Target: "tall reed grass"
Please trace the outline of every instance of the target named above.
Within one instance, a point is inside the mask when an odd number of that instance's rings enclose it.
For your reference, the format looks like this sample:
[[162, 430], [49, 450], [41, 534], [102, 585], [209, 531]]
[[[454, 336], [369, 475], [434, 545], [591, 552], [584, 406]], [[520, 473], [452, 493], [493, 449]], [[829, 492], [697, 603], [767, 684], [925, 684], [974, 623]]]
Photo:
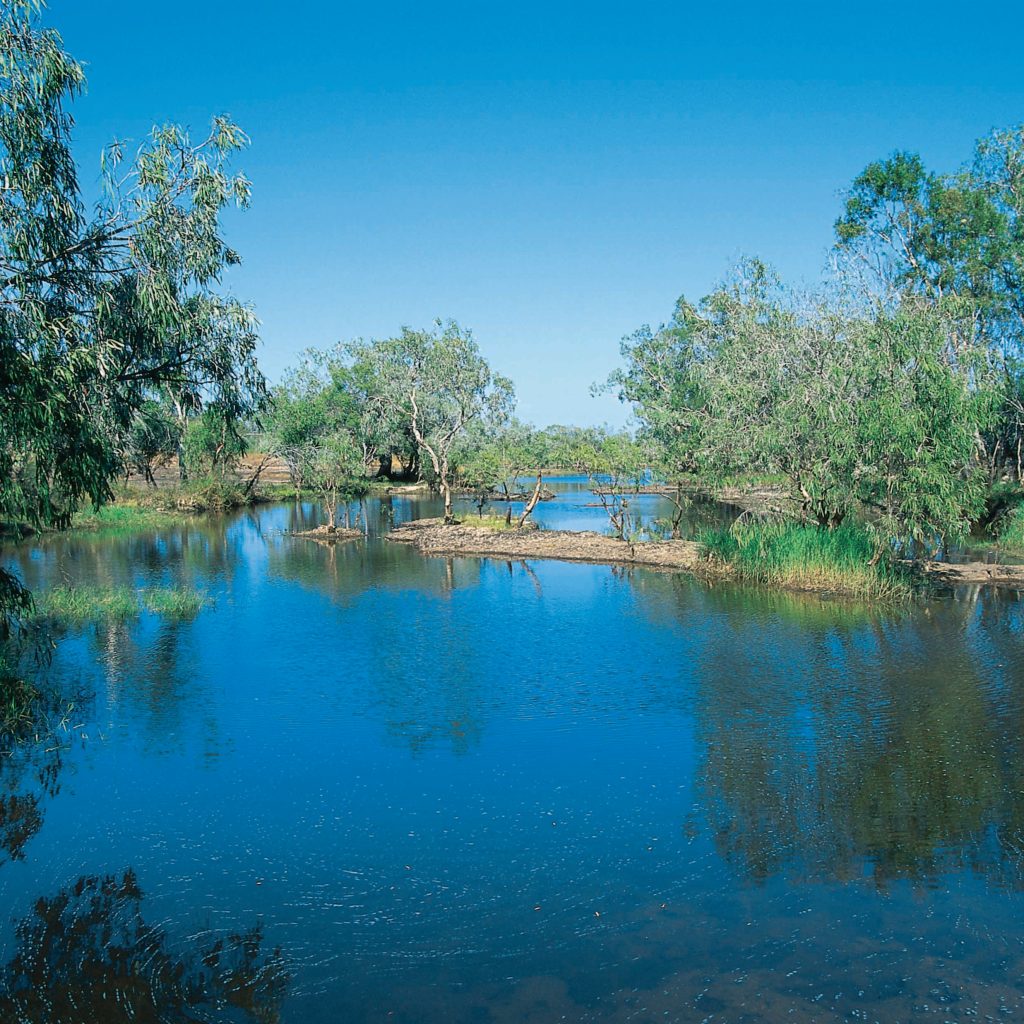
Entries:
[[885, 555], [879, 557], [875, 541], [863, 526], [850, 523], [831, 530], [814, 525], [783, 521], [736, 523], [731, 527], [703, 530], [698, 539], [706, 556], [724, 563], [742, 580], [801, 590], [838, 593], [860, 597], [896, 599], [908, 597], [914, 588], [910, 573]]

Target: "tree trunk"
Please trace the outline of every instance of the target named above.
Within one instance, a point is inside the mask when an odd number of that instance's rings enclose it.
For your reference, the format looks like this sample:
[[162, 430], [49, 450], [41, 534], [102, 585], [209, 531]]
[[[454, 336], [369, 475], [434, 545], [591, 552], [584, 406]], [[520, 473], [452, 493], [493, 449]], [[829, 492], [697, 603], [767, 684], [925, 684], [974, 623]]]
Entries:
[[533, 512], [539, 500], [542, 488], [543, 476], [542, 472], [538, 472], [536, 484], [534, 490], [521, 515], [518, 522], [518, 528], [522, 528], [526, 520]]
[[439, 482], [444, 500], [444, 525], [452, 525], [455, 521], [453, 511], [452, 493], [450, 484], [447, 478], [447, 474], [445, 473], [440, 476]]

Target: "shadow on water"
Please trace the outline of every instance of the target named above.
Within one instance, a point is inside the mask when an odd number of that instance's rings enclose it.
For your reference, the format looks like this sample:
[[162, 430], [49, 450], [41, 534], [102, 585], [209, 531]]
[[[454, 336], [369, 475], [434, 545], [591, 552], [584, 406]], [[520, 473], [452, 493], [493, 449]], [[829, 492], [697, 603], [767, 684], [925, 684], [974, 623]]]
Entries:
[[133, 870], [118, 875], [81, 877], [65, 890], [36, 899], [32, 912], [16, 926], [16, 952], [0, 971], [0, 1018], [11, 1024], [100, 1024], [218, 1022], [277, 1024], [290, 978], [280, 950], [265, 951], [262, 925], [223, 936], [194, 936], [185, 943], [173, 943], [164, 928], [146, 921], [142, 913], [143, 893]]
[[42, 828], [46, 801], [60, 792], [60, 777], [63, 765], [61, 749], [23, 744], [4, 751], [0, 756], [0, 867], [10, 861], [17, 861], [24, 858], [26, 845]]

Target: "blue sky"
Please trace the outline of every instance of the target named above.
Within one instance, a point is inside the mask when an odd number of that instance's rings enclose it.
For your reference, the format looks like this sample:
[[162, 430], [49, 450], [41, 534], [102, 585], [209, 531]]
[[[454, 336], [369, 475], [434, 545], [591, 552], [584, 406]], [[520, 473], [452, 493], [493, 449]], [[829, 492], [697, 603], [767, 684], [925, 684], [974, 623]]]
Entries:
[[201, 132], [213, 113], [229, 112], [253, 138], [240, 165], [254, 182], [254, 207], [229, 219], [229, 238], [245, 259], [226, 285], [255, 306], [263, 324], [262, 363], [274, 380], [302, 349], [360, 336], [375, 338], [451, 316], [472, 329], [491, 363], [516, 381], [522, 416], [535, 422], [621, 423], [626, 413], [613, 398], [587, 392], [617, 364], [619, 339], [641, 324], [667, 318], [679, 294], [705, 294], [741, 254], [761, 255], [794, 280], [814, 280], [824, 263], [842, 191], [866, 162], [900, 148], [918, 151], [937, 169], [953, 169], [968, 157], [975, 137], [1024, 120], [1024, 5], [549, 3], [300, 3], [182, 0], [171, 6], [121, 0], [51, 0], [47, 20], [88, 68], [89, 93], [74, 106], [85, 186], [92, 183], [100, 147], [114, 137], [140, 139], [154, 121], [175, 120]]

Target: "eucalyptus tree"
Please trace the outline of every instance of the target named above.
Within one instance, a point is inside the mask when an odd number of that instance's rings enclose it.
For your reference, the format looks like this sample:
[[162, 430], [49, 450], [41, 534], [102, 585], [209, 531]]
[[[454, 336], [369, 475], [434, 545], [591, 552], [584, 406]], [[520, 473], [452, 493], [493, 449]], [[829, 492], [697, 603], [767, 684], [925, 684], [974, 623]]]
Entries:
[[[65, 50], [58, 34], [42, 25], [40, 0], [9, 0], [0, 9], [0, 519], [27, 522], [35, 526], [64, 526], [83, 498], [98, 504], [109, 499], [111, 482], [123, 468], [124, 440], [144, 403], [162, 393], [171, 393], [182, 407], [196, 410], [214, 400], [231, 424], [260, 405], [266, 386], [255, 362], [256, 320], [250, 308], [217, 292], [222, 273], [240, 260], [222, 236], [220, 216], [226, 205], [248, 206], [250, 182], [231, 168], [231, 159], [248, 142], [243, 132], [227, 118], [216, 118], [209, 133], [196, 141], [175, 124], [157, 127], [130, 158], [123, 142], [110, 146], [101, 160], [102, 195], [94, 209], [86, 209], [72, 152], [70, 102], [84, 89], [84, 70]], [[30, 599], [13, 575], [0, 571], [0, 622], [5, 626]]]
[[616, 377], [625, 398], [636, 402], [638, 417], [664, 445], [678, 444], [676, 459], [707, 482], [718, 483], [741, 473], [781, 474], [805, 517], [829, 529], [853, 514], [869, 513], [880, 540], [895, 537], [931, 542], [964, 534], [980, 507], [982, 485], [975, 467], [979, 430], [990, 421], [998, 388], [985, 361], [976, 358], [977, 346], [965, 347], [959, 367], [972, 366], [969, 375], [952, 366], [947, 354], [965, 329], [965, 321], [941, 306], [911, 295], [890, 306], [841, 291], [804, 298], [785, 289], [769, 269], [755, 260], [742, 264], [731, 281], [695, 305], [680, 300], [673, 329], [626, 348], [627, 368]]
[[982, 437], [991, 475], [1011, 468], [1019, 479], [1024, 468], [1024, 377], [1021, 359], [1024, 354], [1024, 126], [1016, 126], [977, 141], [972, 161], [954, 174], [940, 174], [928, 169], [917, 154], [901, 152], [869, 164], [852, 184], [836, 227], [837, 248], [866, 270], [875, 283], [900, 295], [911, 295], [957, 310], [963, 328], [950, 333], [948, 359], [969, 378], [975, 371], [980, 354], [999, 377], [1002, 389], [1000, 416]]
[[348, 502], [366, 494], [368, 467], [373, 451], [366, 429], [369, 421], [366, 396], [355, 384], [351, 369], [340, 360], [337, 353], [307, 350], [273, 394], [273, 402], [268, 418], [270, 447], [287, 462], [296, 489], [307, 486], [318, 492], [330, 532], [335, 529], [338, 504], [344, 501], [347, 523], [349, 519]]
[[453, 448], [466, 429], [475, 422], [502, 423], [510, 416], [515, 394], [510, 380], [493, 372], [482, 355], [471, 333], [452, 321], [438, 322], [433, 330], [421, 331], [404, 328], [398, 337], [381, 341], [351, 343], [348, 350], [354, 372], [375, 382], [377, 390], [371, 405], [376, 420], [392, 430], [397, 423], [407, 426], [432, 473], [432, 478], [443, 498], [445, 523], [455, 522], [452, 509], [453, 471]]
[[351, 502], [364, 496], [369, 491], [360, 442], [350, 431], [340, 428], [323, 435], [303, 446], [298, 453], [303, 479], [318, 495], [327, 518], [327, 532], [335, 532], [337, 525], [337, 512], [339, 505], [344, 505], [345, 527], [351, 527]]

